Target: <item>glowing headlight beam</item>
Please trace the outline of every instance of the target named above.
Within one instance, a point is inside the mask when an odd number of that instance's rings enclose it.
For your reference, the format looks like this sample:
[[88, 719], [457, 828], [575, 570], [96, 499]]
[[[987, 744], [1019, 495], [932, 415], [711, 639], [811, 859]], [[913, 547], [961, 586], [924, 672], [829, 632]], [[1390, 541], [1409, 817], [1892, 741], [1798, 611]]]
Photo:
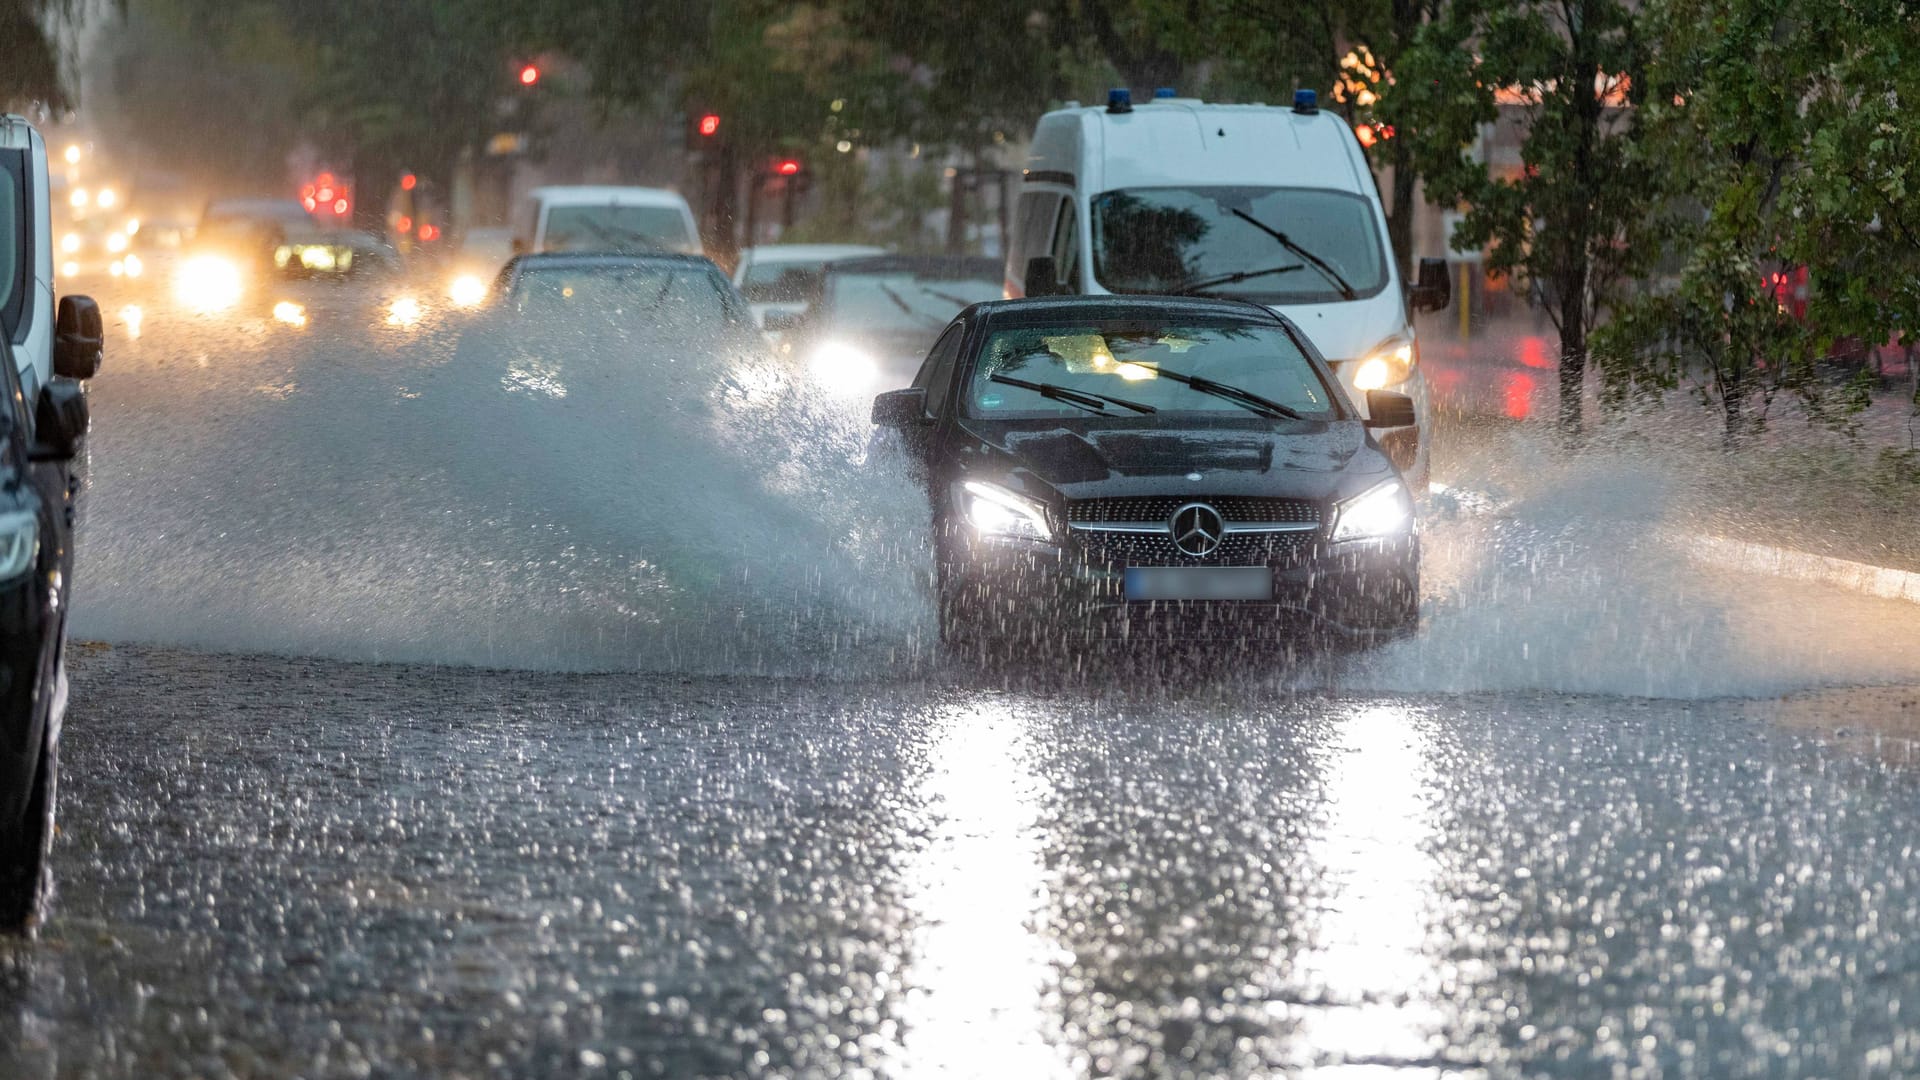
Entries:
[[176, 298], [183, 306], [196, 313], [211, 314], [228, 310], [237, 305], [244, 290], [239, 267], [230, 260], [217, 256], [203, 255], [191, 258], [181, 264], [175, 283]]
[[1031, 500], [993, 484], [976, 481], [966, 481], [962, 485], [966, 515], [970, 523], [983, 535], [1009, 537], [1047, 541], [1052, 539], [1052, 531], [1043, 508]]
[[1404, 484], [1397, 478], [1381, 483], [1339, 505], [1333, 537], [1334, 542], [1353, 540], [1394, 538], [1408, 533], [1413, 523], [1413, 508], [1410, 496]]

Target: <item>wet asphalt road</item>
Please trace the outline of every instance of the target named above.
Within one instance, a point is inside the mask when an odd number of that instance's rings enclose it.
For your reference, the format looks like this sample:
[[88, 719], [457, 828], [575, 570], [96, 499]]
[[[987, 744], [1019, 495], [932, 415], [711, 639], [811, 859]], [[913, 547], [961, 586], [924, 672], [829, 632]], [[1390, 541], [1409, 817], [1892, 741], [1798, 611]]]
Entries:
[[[0, 1077], [123, 1076], [1905, 1076], [1920, 1073], [1920, 749], [1920, 658], [1877, 662], [1912, 609], [1715, 575], [1578, 525], [1664, 512], [1641, 478], [1534, 497], [1490, 524], [1434, 522], [1426, 631], [1397, 653], [1283, 669], [1235, 660], [975, 674], [931, 661], [919, 612], [889, 588], [837, 584], [814, 569], [755, 585], [793, 607], [788, 622], [687, 600], [686, 580], [724, 591], [730, 570], [628, 551], [600, 507], [607, 475], [576, 370], [543, 371], [575, 388], [566, 412], [495, 416], [568, 433], [511, 472], [432, 403], [462, 362], [445, 347], [392, 334], [355, 350], [259, 328], [212, 339], [160, 326], [122, 347], [101, 385], [76, 624], [66, 735], [55, 909], [37, 941], [0, 943]], [[739, 477], [684, 442], [673, 506]], [[752, 495], [754, 520], [822, 499], [793, 476]]]
[[38, 944], [8, 948], [0, 991], [0, 1071], [8, 1075], [1241, 1075], [1900, 1076], [1920, 1068], [1920, 873], [1910, 828], [1920, 813], [1911, 742], [1881, 734], [1794, 727], [1844, 713], [1920, 729], [1915, 694], [1852, 694], [1763, 703], [1684, 703], [1535, 694], [1418, 699], [1237, 689], [1208, 678], [1157, 692], [970, 688], [954, 681], [853, 683], [498, 673], [108, 648], [76, 660], [57, 914]]

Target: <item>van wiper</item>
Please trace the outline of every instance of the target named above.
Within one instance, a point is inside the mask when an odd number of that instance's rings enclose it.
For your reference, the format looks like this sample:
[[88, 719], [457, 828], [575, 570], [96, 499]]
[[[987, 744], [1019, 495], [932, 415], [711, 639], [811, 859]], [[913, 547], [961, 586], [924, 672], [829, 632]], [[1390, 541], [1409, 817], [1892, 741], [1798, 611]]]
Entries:
[[1285, 248], [1310, 264], [1338, 288], [1343, 298], [1347, 300], [1357, 299], [1357, 292], [1335, 269], [1321, 258], [1294, 241], [1284, 233], [1263, 222], [1244, 210], [1233, 208], [1229, 212], [1269, 235]]
[[1124, 399], [1096, 393], [1076, 390], [1054, 384], [1032, 382], [999, 374], [988, 375], [990, 381], [1030, 390], [1048, 398], [1104, 414], [1106, 402], [1143, 414], [1153, 414], [1158, 412], [1156, 407]]
[[1305, 263], [1291, 263], [1262, 269], [1238, 272], [1186, 283], [1171, 291], [1169, 295], [1193, 295], [1218, 286], [1236, 283], [1260, 277], [1291, 272], [1307, 268]]
[[1167, 378], [1184, 384], [1196, 391], [1227, 399], [1252, 411], [1295, 420], [1304, 420], [1305, 416], [1293, 408], [1233, 385], [1198, 376], [1184, 374], [1161, 367], [1152, 368], [1160, 378]]

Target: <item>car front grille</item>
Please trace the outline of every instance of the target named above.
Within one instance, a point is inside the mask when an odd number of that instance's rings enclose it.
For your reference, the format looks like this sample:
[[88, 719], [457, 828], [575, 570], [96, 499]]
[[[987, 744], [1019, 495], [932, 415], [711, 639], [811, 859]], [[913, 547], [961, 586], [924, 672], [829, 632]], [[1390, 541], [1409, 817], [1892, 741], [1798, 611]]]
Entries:
[[[1321, 505], [1308, 500], [1245, 496], [1136, 496], [1069, 501], [1065, 511], [1075, 542], [1090, 561], [1117, 567], [1163, 565], [1258, 565], [1283, 561], [1310, 547], [1322, 520]], [[1177, 548], [1168, 526], [1176, 511], [1197, 502], [1217, 509], [1228, 530], [1215, 551], [1203, 557], [1190, 556]], [[1269, 531], [1234, 531], [1266, 527]]]
[[1321, 520], [1321, 507], [1309, 500], [1244, 496], [1200, 497], [1134, 496], [1070, 501], [1065, 508], [1069, 524], [1167, 522], [1180, 507], [1201, 502], [1216, 509], [1227, 524], [1273, 523], [1318, 524]]
[[1314, 534], [1310, 532], [1252, 534], [1235, 534], [1224, 537], [1218, 549], [1208, 556], [1196, 558], [1180, 552], [1167, 532], [1151, 534], [1076, 531], [1073, 537], [1088, 559], [1117, 567], [1175, 565], [1261, 565], [1283, 560], [1303, 551], [1311, 544]]

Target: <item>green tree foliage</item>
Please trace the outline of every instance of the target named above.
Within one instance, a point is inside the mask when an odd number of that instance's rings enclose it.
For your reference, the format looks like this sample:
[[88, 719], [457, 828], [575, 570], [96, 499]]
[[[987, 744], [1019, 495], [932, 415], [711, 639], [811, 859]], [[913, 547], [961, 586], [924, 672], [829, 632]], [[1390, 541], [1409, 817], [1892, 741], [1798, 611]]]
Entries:
[[0, 47], [4, 47], [6, 62], [0, 66], [0, 102], [11, 112], [36, 103], [58, 110], [71, 106], [72, 98], [62, 59], [61, 31], [73, 27], [83, 4], [78, 0], [0, 0]]
[[[1643, 155], [1661, 183], [1665, 244], [1675, 273], [1631, 301], [1605, 338], [1606, 363], [1617, 396], [1638, 385], [1688, 380], [1719, 413], [1730, 445], [1758, 429], [1779, 394], [1796, 397], [1813, 417], [1842, 423], [1865, 402], [1859, 381], [1836, 388], [1823, 361], [1837, 350], [1886, 341], [1920, 320], [1920, 216], [1907, 189], [1920, 164], [1920, 146], [1903, 111], [1920, 98], [1910, 59], [1920, 53], [1920, 27], [1901, 4], [1805, 5], [1777, 0], [1663, 0], [1648, 11], [1657, 45], [1645, 107]], [[1804, 317], [1793, 309], [1801, 273], [1808, 282]]]
[[[1580, 432], [1589, 333], [1619, 285], [1640, 269], [1648, 250], [1637, 238], [1646, 219], [1651, 180], [1632, 148], [1639, 132], [1634, 108], [1642, 62], [1636, 11], [1618, 0], [1557, 0], [1515, 3], [1498, 0], [1462, 1], [1422, 27], [1398, 78], [1396, 115], [1404, 119], [1433, 202], [1464, 204], [1466, 211], [1454, 239], [1457, 246], [1489, 248], [1489, 265], [1539, 290], [1561, 337], [1560, 420], [1570, 435]], [[1474, 152], [1487, 125], [1518, 122], [1524, 130], [1519, 163], [1510, 171], [1494, 170]]]

